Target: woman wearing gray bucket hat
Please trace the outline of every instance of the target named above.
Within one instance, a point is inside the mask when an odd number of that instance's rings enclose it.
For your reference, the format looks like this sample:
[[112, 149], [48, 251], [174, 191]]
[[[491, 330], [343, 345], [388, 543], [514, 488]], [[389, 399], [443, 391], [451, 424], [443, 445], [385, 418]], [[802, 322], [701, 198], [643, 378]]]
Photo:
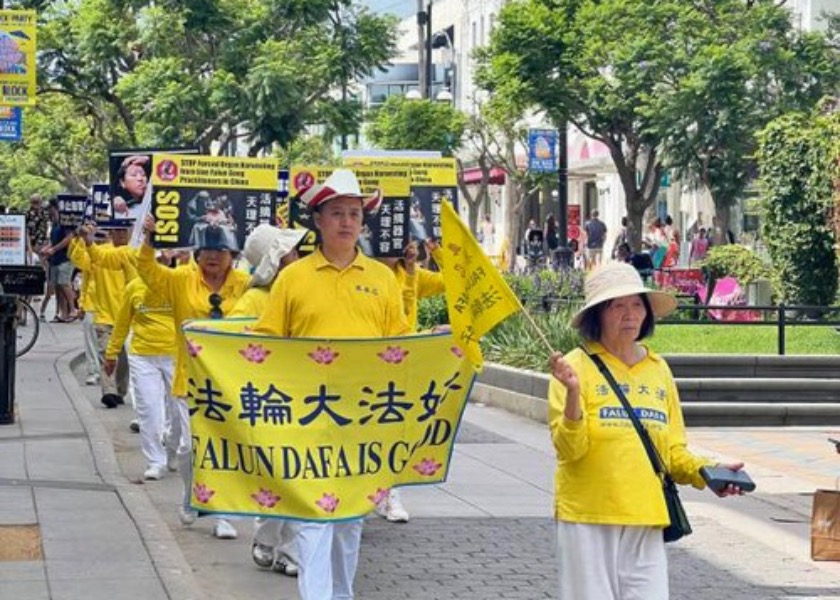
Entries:
[[[656, 320], [674, 311], [677, 302], [669, 294], [645, 288], [637, 271], [625, 263], [610, 262], [591, 272], [585, 282], [585, 305], [571, 320], [586, 343], [564, 356], [555, 352], [551, 357], [552, 376], [549, 388], [549, 425], [558, 460], [555, 476], [555, 515], [557, 522], [557, 559], [561, 600], [667, 600], [669, 594], [664, 530], [671, 522], [662, 487], [667, 477], [655, 472], [651, 456], [658, 454], [662, 467], [676, 483], [706, 487], [699, 470], [715, 462], [692, 454], [688, 449], [678, 392], [671, 372], [664, 359], [639, 342], [653, 333]], [[648, 433], [652, 448], [648, 453], [635, 423]], [[717, 492], [719, 496], [743, 493], [740, 488], [730, 485]], [[742, 463], [723, 465], [736, 472], [743, 467]], [[628, 401], [629, 411], [619, 397], [619, 392]]]

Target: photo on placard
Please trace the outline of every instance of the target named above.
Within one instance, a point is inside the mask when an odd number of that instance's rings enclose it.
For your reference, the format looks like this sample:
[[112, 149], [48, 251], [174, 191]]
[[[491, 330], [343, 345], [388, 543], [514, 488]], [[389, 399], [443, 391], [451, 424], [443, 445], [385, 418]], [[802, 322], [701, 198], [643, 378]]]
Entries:
[[179, 148], [173, 149], [151, 148], [143, 149], [117, 149], [109, 151], [109, 184], [110, 200], [112, 204], [111, 219], [113, 226], [130, 226], [138, 218], [142, 216], [143, 208], [143, 199], [151, 179], [152, 158], [155, 153], [182, 154], [198, 154], [198, 148]]

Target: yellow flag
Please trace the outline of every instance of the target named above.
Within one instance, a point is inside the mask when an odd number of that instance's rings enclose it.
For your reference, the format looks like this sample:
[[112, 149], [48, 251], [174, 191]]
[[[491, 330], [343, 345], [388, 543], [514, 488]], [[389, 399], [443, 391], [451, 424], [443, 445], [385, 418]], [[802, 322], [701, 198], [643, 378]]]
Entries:
[[482, 372], [483, 360], [479, 343], [480, 338], [502, 321], [522, 308], [518, 299], [466, 227], [449, 202], [443, 201], [441, 207], [442, 241], [442, 267], [448, 311], [454, 339], [477, 372]]

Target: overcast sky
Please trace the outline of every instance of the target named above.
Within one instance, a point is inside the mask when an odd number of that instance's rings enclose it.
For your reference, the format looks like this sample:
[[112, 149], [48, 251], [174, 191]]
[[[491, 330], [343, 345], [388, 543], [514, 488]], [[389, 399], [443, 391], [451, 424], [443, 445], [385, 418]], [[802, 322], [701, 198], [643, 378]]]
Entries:
[[417, 4], [416, 0], [361, 0], [363, 4], [367, 4], [374, 12], [382, 12], [395, 14], [402, 18], [407, 16], [416, 11]]

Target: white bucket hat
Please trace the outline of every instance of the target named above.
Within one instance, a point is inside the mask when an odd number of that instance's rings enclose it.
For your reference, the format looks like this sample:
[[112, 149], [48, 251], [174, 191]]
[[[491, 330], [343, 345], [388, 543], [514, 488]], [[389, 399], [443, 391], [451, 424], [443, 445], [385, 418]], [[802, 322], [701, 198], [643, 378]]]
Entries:
[[267, 224], [260, 224], [248, 236], [245, 242], [243, 254], [246, 259], [254, 268], [251, 279], [249, 283], [250, 287], [264, 287], [271, 283], [279, 270], [281, 259], [295, 248], [307, 233], [307, 229], [283, 229]]
[[358, 181], [353, 171], [346, 169], [337, 169], [321, 184], [317, 184], [300, 190], [300, 200], [308, 209], [312, 210], [333, 199], [343, 197], [357, 198], [361, 200], [365, 212], [374, 213], [378, 210], [382, 200], [381, 192], [377, 192], [373, 194], [362, 194]]
[[630, 264], [619, 262], [608, 262], [597, 268], [587, 276], [584, 284], [585, 292], [585, 306], [576, 313], [571, 321], [572, 327], [578, 328], [585, 313], [594, 307], [606, 301], [626, 296], [643, 294], [647, 296], [655, 318], [662, 318], [675, 310], [677, 305], [676, 299], [668, 293], [649, 289], [645, 287], [639, 273]]

